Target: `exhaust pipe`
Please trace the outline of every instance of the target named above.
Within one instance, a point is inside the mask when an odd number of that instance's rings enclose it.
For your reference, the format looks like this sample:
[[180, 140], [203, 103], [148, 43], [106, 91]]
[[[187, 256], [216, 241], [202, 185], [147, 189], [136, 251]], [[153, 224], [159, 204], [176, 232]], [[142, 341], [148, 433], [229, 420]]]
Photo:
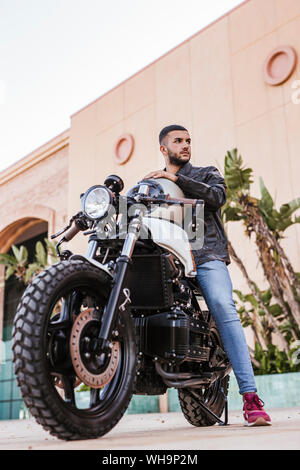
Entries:
[[217, 380], [217, 379], [222, 378], [229, 374], [231, 370], [231, 364], [225, 370], [214, 372], [207, 372], [200, 375], [196, 375], [192, 373], [186, 372], [171, 373], [164, 371], [160, 363], [156, 360], [155, 367], [157, 372], [162, 378], [164, 382], [168, 387], [173, 388], [177, 388], [198, 387], [201, 385], [211, 384]]

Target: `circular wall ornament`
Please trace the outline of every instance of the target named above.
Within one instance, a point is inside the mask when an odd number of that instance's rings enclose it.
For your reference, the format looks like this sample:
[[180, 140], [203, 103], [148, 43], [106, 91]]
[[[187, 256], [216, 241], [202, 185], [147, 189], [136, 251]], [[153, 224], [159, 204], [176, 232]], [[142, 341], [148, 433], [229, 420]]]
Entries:
[[116, 160], [119, 165], [122, 165], [126, 163], [130, 158], [133, 152], [134, 148], [134, 140], [132, 135], [127, 133], [120, 136], [117, 141], [114, 148], [114, 155]]
[[263, 69], [265, 82], [270, 85], [278, 85], [284, 83], [291, 75], [295, 68], [297, 58], [295, 50], [289, 46], [279, 46], [271, 52], [265, 60]]

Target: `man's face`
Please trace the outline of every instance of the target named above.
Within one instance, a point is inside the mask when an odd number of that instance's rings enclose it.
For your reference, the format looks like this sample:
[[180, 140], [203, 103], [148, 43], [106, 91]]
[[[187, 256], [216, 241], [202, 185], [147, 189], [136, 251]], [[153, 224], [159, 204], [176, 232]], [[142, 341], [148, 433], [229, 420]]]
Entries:
[[177, 131], [172, 131], [167, 135], [163, 141], [161, 146], [161, 150], [164, 155], [169, 161], [169, 163], [178, 166], [182, 166], [190, 160], [191, 156], [191, 139], [189, 133], [186, 131], [175, 130]]

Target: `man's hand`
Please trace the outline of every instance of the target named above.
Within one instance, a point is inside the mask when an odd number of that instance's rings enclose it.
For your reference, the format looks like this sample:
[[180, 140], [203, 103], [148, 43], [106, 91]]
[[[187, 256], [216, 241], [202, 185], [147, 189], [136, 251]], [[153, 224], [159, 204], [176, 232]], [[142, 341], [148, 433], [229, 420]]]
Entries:
[[146, 175], [143, 179], [156, 178], [165, 178], [170, 180], [171, 181], [176, 182], [178, 178], [178, 176], [172, 173], [162, 170], [156, 170], [158, 171], [154, 171]]

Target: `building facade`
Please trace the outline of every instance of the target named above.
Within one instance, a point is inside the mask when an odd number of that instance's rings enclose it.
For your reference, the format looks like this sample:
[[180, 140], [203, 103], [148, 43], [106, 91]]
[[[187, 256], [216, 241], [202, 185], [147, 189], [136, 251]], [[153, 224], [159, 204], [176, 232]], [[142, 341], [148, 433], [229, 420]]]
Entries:
[[[192, 164], [199, 166], [215, 165], [222, 171], [226, 152], [236, 147], [247, 165], [254, 169], [253, 195], [259, 196], [258, 180], [261, 175], [278, 205], [300, 196], [299, 176], [300, 172], [300, 34], [300, 0], [248, 0], [110, 91], [71, 116], [70, 128], [12, 166], [0, 173], [1, 200], [0, 253], [8, 253], [12, 244], [31, 244], [45, 235], [49, 236], [65, 224], [68, 218], [80, 209], [79, 195], [93, 184], [102, 184], [108, 174], [118, 174], [124, 181], [126, 190], [152, 170], [162, 168], [163, 160], [159, 151], [158, 134], [163, 126], [174, 123], [181, 124], [190, 130], [192, 141]], [[18, 416], [20, 402], [14, 383], [9, 350], [10, 331], [17, 292], [5, 281], [3, 268], [0, 273], [0, 332], [2, 340], [2, 365], [0, 383], [0, 418], [4, 419]], [[258, 267], [254, 244], [245, 237], [240, 223], [229, 224], [228, 234], [249, 272], [259, 285], [265, 284], [263, 274]], [[296, 270], [300, 271], [300, 231], [296, 225], [287, 230], [284, 246]], [[242, 290], [246, 286], [238, 269], [232, 262], [230, 269], [234, 286]], [[79, 236], [70, 243], [70, 250], [85, 253], [87, 238]]]
[[[69, 133], [66, 131], [1, 173], [0, 177], [1, 193], [0, 253], [9, 253], [12, 245], [18, 246], [23, 245], [27, 248], [30, 260], [32, 263], [36, 242], [48, 237], [66, 223], [68, 182]], [[24, 290], [24, 285], [13, 277], [5, 281], [4, 265], [0, 265], [0, 332], [1, 344], [0, 359], [1, 363], [0, 384], [0, 419], [18, 418], [24, 414], [24, 407], [16, 383], [13, 372], [11, 345], [11, 334], [13, 319], [18, 302]]]

